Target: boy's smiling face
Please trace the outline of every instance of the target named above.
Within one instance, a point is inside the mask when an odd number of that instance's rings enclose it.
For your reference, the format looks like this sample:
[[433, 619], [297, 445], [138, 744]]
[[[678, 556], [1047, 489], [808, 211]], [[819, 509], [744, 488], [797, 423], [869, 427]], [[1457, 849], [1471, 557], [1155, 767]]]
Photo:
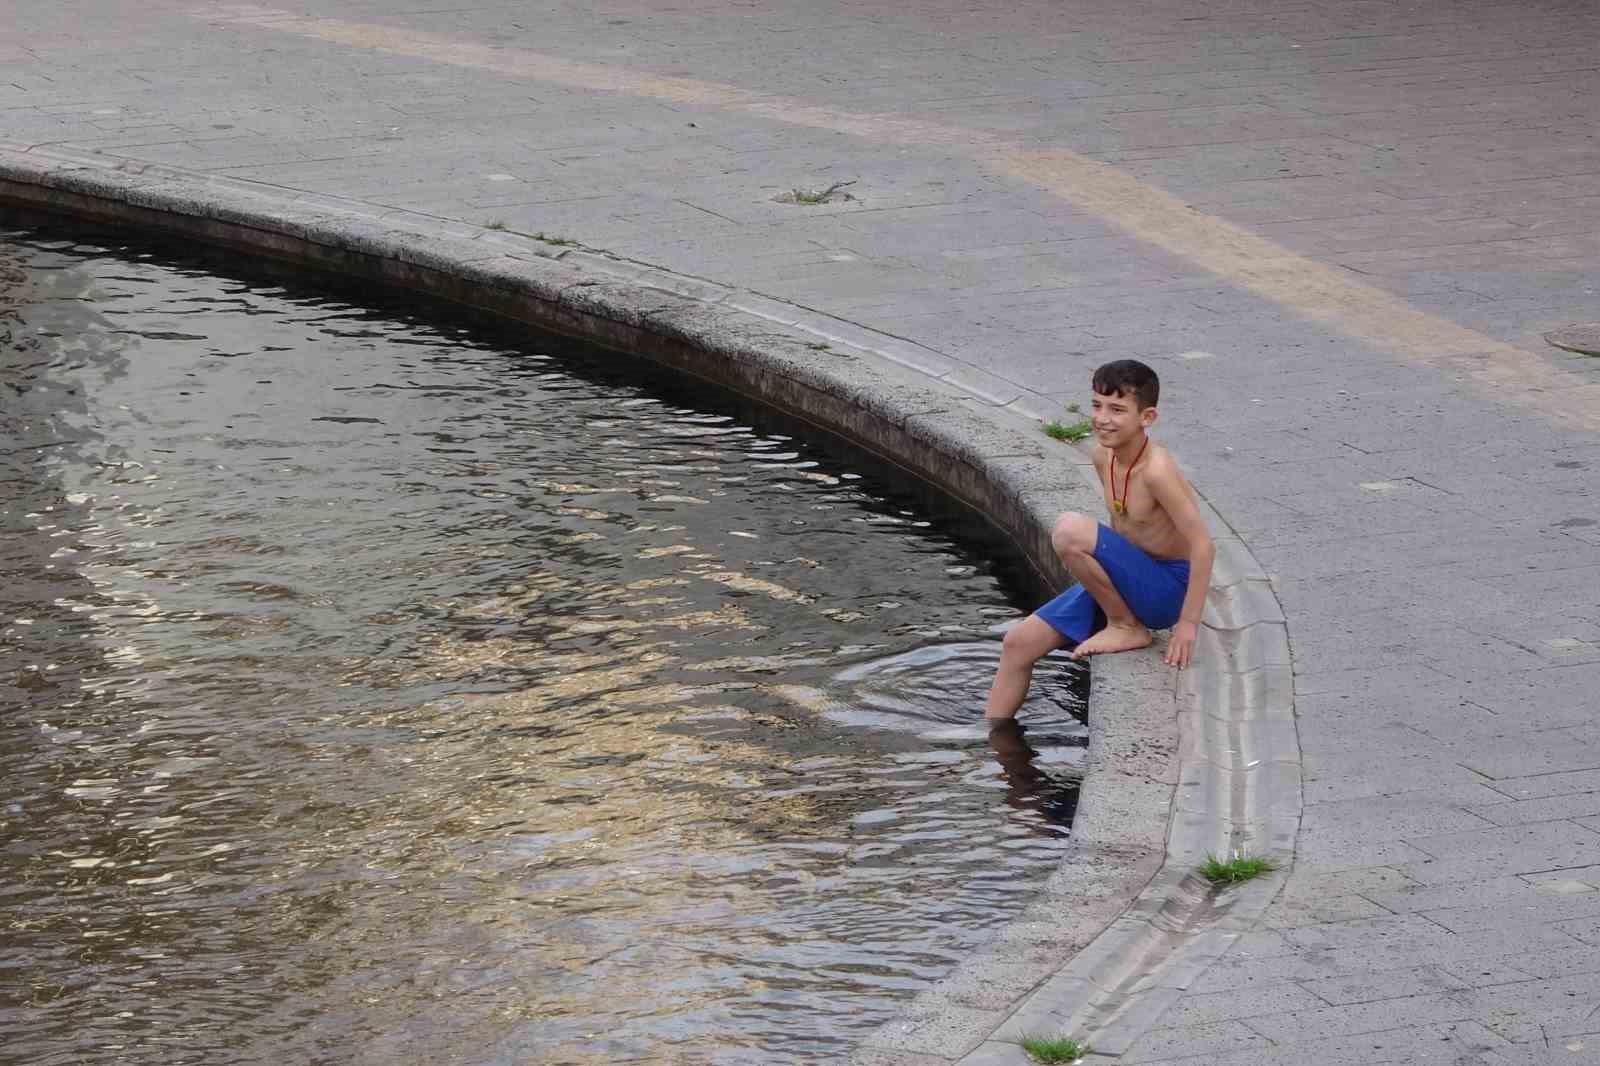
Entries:
[[1154, 406], [1141, 409], [1133, 393], [1127, 390], [1114, 394], [1094, 393], [1091, 404], [1091, 423], [1100, 444], [1113, 451], [1139, 438], [1156, 420], [1157, 410]]

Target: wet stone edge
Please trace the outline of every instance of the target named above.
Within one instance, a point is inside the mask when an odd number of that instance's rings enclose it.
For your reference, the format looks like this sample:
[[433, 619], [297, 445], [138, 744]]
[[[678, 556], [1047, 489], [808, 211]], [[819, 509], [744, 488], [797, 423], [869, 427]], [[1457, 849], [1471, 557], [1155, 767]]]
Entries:
[[[919, 368], [916, 346], [779, 300], [616, 257], [353, 200], [191, 172], [100, 153], [78, 154], [0, 143], [0, 202], [100, 222], [159, 231], [443, 297], [715, 382], [861, 445], [985, 515], [1053, 586], [1069, 580], [1049, 546], [1050, 524], [1062, 510], [1099, 510], [1099, 489], [1084, 453], [1043, 442], [1024, 404], [1001, 406]], [[1161, 664], [1158, 650], [1097, 660], [1091, 672], [1089, 752], [1071, 842], [1057, 870], [1024, 912], [858, 1047], [855, 1066], [1026, 1063], [1016, 1035], [1042, 1028], [1086, 1038], [1098, 1058], [1126, 1048], [1271, 900], [1287, 871], [1235, 893], [1225, 907], [1189, 873], [1196, 855], [1246, 845], [1289, 862], [1301, 803], [1286, 630], [1269, 584], [1241, 541], [1224, 536], [1197, 663], [1181, 680]], [[1236, 753], [1268, 721], [1277, 722], [1270, 762], [1245, 766]], [[1257, 765], [1273, 765], [1276, 776], [1254, 774]]]

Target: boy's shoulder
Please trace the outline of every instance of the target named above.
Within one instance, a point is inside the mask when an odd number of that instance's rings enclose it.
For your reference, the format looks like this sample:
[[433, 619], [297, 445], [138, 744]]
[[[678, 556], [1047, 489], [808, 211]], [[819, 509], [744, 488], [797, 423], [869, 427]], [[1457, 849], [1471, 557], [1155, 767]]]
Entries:
[[1152, 441], [1149, 454], [1147, 471], [1153, 474], [1176, 474], [1181, 477], [1181, 470], [1176, 461], [1167, 448], [1162, 445]]
[[1166, 448], [1152, 444], [1145, 475], [1152, 493], [1161, 501], [1164, 491], [1174, 492], [1167, 499], [1193, 497], [1195, 491], [1175, 459]]

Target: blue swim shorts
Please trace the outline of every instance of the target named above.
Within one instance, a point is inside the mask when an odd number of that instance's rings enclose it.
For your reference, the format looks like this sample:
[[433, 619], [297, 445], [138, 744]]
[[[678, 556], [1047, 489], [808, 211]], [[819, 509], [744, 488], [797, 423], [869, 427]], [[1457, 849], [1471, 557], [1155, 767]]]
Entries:
[[[1104, 569], [1118, 591], [1140, 622], [1150, 629], [1168, 629], [1179, 620], [1187, 589], [1190, 568], [1187, 559], [1159, 560], [1102, 523], [1098, 528], [1094, 557]], [[1105, 625], [1105, 615], [1082, 585], [1075, 585], [1035, 611], [1036, 615], [1073, 643], [1081, 642]]]

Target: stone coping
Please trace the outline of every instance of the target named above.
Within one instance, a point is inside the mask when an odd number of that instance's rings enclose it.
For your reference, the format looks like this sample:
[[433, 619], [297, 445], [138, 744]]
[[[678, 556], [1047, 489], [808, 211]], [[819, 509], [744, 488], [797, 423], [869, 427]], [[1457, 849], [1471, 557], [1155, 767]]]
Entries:
[[[201, 174], [101, 153], [79, 154], [0, 143], [0, 203], [151, 229], [420, 291], [585, 340], [728, 387], [866, 448], [977, 511], [1015, 542], [1043, 580], [1057, 587], [1069, 580], [1048, 544], [1054, 517], [1065, 509], [1098, 512], [1101, 497], [1087, 454], [1041, 438], [1037, 422], [1050, 405], [1042, 396], [985, 396], [947, 379], [921, 346], [748, 289], [681, 275], [597, 250], [284, 187]], [[1038, 897], [990, 941], [859, 1046], [856, 1066], [950, 1063], [1017, 1066], [1029, 1061], [1017, 1042], [1024, 1034], [1073, 1035], [1102, 1062], [1121, 1054], [1260, 915], [1287, 877], [1302, 804], [1287, 627], [1270, 582], [1246, 547], [1208, 507], [1220, 550], [1195, 664], [1179, 676], [1161, 664], [1158, 649], [1096, 660], [1091, 673], [1090, 751], [1069, 849]], [[1204, 855], [1240, 850], [1276, 858], [1278, 873], [1219, 894], [1192, 872]]]

